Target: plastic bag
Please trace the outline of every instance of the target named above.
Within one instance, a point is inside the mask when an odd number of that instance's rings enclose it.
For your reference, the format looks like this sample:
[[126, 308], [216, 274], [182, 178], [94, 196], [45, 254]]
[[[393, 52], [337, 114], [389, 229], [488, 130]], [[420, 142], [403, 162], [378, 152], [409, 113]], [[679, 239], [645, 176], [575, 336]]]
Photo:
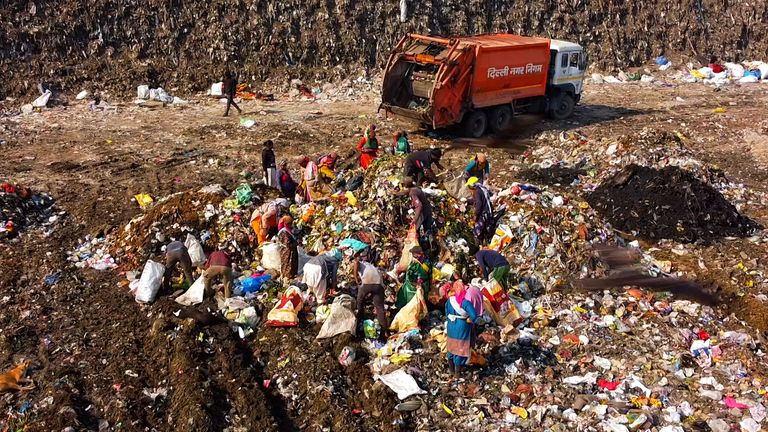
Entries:
[[303, 307], [303, 301], [300, 289], [295, 286], [291, 286], [283, 293], [280, 299], [273, 309], [267, 314], [267, 324], [274, 327], [279, 327], [296, 326], [298, 323], [298, 314]]
[[222, 96], [223, 94], [223, 82], [212, 83], [210, 90], [210, 94], [213, 96]]
[[32, 103], [33, 107], [41, 108], [46, 106], [51, 96], [51, 92], [50, 90], [46, 90], [45, 92], [34, 101]]
[[201, 276], [194, 282], [186, 292], [176, 298], [175, 301], [180, 304], [187, 306], [194, 305], [198, 304], [203, 302], [204, 296], [204, 278]]
[[165, 270], [165, 266], [163, 264], [148, 260], [145, 265], [140, 278], [138, 287], [136, 291], [135, 298], [136, 302], [148, 303], [152, 303], [154, 300], [160, 288]]
[[137, 98], [142, 99], [149, 99], [150, 95], [149, 87], [146, 85], [141, 85], [137, 87]]
[[376, 377], [378, 379], [384, 384], [396, 393], [399, 399], [403, 400], [413, 395], [420, 394], [424, 394], [428, 393], [420, 388], [414, 378], [403, 369], [399, 369], [391, 373], [384, 375], [380, 375]]
[[262, 247], [262, 259], [261, 264], [265, 269], [280, 270], [281, 266], [280, 245], [277, 243], [265, 243]]
[[356, 317], [353, 311], [354, 304], [354, 300], [351, 296], [344, 294], [335, 298], [330, 307], [330, 314], [324, 323], [316, 339], [320, 339], [329, 338], [345, 332], [354, 334], [356, 325]]
[[260, 276], [254, 276], [248, 277], [242, 280], [241, 284], [242, 288], [244, 294], [250, 294], [258, 292], [262, 290], [265, 283], [272, 279], [272, 275], [267, 274]]
[[200, 243], [196, 238], [196, 237], [188, 233], [184, 243], [184, 244], [187, 249], [192, 262], [193, 266], [199, 266], [203, 265], [206, 260], [206, 256]]
[[390, 329], [399, 333], [419, 328], [418, 322], [427, 315], [427, 306], [425, 302], [423, 290], [421, 287], [417, 287], [415, 295], [413, 297], [397, 314], [390, 325]]
[[252, 198], [252, 191], [251, 187], [247, 184], [243, 182], [235, 191], [235, 195], [237, 200], [240, 205], [244, 205], [250, 202]]

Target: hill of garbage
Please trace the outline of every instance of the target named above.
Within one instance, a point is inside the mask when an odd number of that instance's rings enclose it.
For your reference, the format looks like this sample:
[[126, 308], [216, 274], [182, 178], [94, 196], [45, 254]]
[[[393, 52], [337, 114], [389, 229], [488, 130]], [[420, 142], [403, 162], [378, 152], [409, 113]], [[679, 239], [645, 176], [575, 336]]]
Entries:
[[386, 60], [389, 51], [405, 33], [466, 34], [489, 32], [508, 32], [566, 39], [586, 45], [592, 63], [603, 69], [635, 66], [663, 54], [694, 58], [705, 63], [712, 54], [727, 62], [762, 57], [768, 49], [768, 4], [764, 2], [676, 1], [625, 2], [620, 0], [579, 0], [567, 2], [514, 2], [510, 0], [426, 2], [352, 2], [292, 1], [278, 2], [186, 2], [97, 0], [88, 2], [73, 0], [46, 2], [32, 0], [25, 2], [3, 2], [0, 6], [0, 68], [0, 98], [33, 92], [39, 80], [50, 83], [56, 88], [72, 92], [81, 91], [81, 86], [127, 94], [143, 83], [186, 92], [203, 90], [230, 65], [246, 80], [262, 80], [271, 77], [285, 83], [288, 77], [348, 78], [354, 69], [378, 70]]

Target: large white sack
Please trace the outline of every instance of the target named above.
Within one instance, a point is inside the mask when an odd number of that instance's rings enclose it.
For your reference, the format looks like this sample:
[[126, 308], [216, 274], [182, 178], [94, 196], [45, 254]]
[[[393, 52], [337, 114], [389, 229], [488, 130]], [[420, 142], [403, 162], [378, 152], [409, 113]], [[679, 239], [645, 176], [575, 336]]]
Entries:
[[149, 260], [146, 263], [139, 280], [139, 285], [136, 291], [135, 298], [137, 302], [150, 303], [154, 301], [162, 283], [163, 275], [165, 271], [165, 265]]

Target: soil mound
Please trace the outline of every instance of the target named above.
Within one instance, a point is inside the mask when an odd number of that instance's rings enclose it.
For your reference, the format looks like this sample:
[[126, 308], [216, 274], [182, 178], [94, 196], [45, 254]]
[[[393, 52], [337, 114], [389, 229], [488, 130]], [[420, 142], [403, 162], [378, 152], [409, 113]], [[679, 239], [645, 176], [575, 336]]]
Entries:
[[600, 185], [587, 199], [588, 203], [600, 212], [616, 229], [636, 233], [639, 237], [650, 240], [673, 239], [682, 242], [708, 242], [727, 236], [743, 237], [751, 234], [762, 226], [743, 215], [714, 188], [696, 178], [692, 173], [673, 166], [657, 169], [635, 165], [630, 165]]

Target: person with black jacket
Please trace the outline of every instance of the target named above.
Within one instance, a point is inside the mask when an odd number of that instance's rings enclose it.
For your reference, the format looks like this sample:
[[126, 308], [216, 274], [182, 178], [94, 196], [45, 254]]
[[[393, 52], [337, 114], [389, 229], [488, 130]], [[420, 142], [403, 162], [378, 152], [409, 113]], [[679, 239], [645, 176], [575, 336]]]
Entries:
[[237, 109], [238, 113], [242, 113], [242, 111], [237, 104], [233, 100], [235, 96], [237, 89], [238, 80], [236, 75], [229, 70], [228, 69], [225, 73], [222, 86], [222, 89], [226, 96], [227, 102], [226, 110], [224, 114], [225, 118], [229, 114], [230, 106], [233, 106]]

